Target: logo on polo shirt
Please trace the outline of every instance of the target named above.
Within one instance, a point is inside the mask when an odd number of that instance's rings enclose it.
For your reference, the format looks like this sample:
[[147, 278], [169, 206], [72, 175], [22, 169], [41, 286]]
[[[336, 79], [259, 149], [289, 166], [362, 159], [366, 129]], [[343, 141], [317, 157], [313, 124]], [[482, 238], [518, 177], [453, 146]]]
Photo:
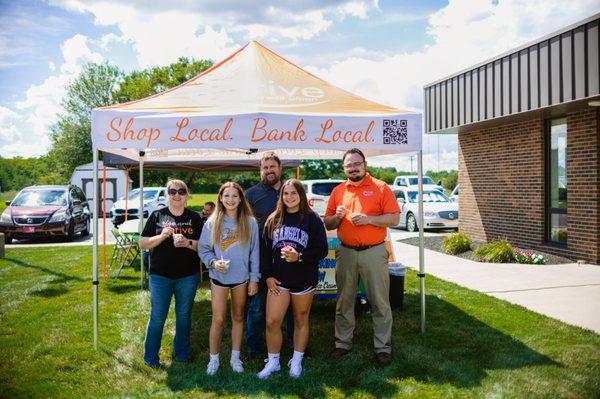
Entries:
[[374, 192], [372, 191], [363, 191], [363, 195], [366, 197], [373, 196]]

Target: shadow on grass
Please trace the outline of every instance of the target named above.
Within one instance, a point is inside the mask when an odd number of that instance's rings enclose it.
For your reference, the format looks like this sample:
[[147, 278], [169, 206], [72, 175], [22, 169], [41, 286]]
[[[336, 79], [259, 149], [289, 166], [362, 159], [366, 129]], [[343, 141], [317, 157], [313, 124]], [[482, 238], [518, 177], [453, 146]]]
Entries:
[[37, 265], [31, 264], [23, 261], [16, 258], [5, 258], [6, 260], [15, 264], [19, 266], [34, 269], [43, 272], [47, 274], [53, 275], [61, 278], [60, 282], [79, 281], [83, 281], [87, 280], [79, 276], [69, 275], [61, 272]]
[[286, 363], [291, 355], [286, 348], [282, 348], [282, 372], [266, 381], [261, 381], [255, 375], [264, 365], [260, 359], [245, 365], [246, 371], [240, 375], [232, 372], [228, 364], [230, 349], [230, 326], [226, 327], [221, 348], [221, 368], [215, 376], [209, 377], [204, 373], [208, 357], [208, 331], [210, 327], [210, 303], [207, 299], [196, 302], [194, 308], [191, 346], [196, 361], [188, 365], [174, 365], [167, 368], [167, 385], [174, 391], [186, 391], [197, 390], [225, 395], [262, 395], [272, 396], [295, 395], [302, 397], [321, 398], [329, 396], [336, 392], [343, 396], [355, 394], [382, 397], [396, 396], [401, 392], [400, 381], [406, 379], [412, 379], [427, 384], [450, 384], [459, 388], [470, 388], [480, 386], [490, 370], [506, 369], [510, 370], [533, 366], [558, 364], [548, 357], [528, 347], [521, 342], [485, 324], [451, 304], [434, 296], [427, 296], [428, 328], [425, 335], [419, 335], [419, 299], [417, 294], [406, 294], [405, 299], [405, 311], [394, 310], [393, 343], [394, 347], [393, 364], [382, 369], [375, 364], [372, 349], [372, 324], [370, 316], [358, 316], [354, 339], [354, 347], [352, 353], [338, 361], [330, 359], [329, 354], [334, 347], [334, 326], [335, 302], [331, 300], [325, 301], [315, 301], [311, 315], [311, 335], [309, 344], [313, 356], [304, 360], [304, 374], [299, 380], [288, 378]]
[[56, 297], [65, 294], [69, 291], [65, 284], [58, 284], [60, 285], [46, 287], [42, 289], [30, 292], [29, 295], [34, 296], [46, 298]]

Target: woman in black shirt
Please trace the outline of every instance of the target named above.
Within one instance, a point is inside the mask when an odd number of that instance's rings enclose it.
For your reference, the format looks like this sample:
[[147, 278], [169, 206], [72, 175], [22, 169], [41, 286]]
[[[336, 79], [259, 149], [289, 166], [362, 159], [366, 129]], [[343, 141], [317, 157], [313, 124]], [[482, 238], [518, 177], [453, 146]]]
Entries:
[[147, 327], [144, 350], [144, 363], [152, 367], [160, 367], [159, 353], [164, 325], [169, 309], [171, 298], [175, 295], [176, 330], [174, 340], [174, 357], [177, 362], [190, 362], [190, 347], [191, 313], [199, 278], [200, 261], [196, 252], [202, 227], [201, 217], [196, 213], [184, 207], [189, 195], [187, 186], [182, 180], [169, 180], [166, 187], [169, 197], [169, 206], [152, 212], [146, 223], [140, 241], [140, 248], [153, 250], [151, 256], [149, 285], [151, 302], [150, 316]]
[[302, 182], [292, 178], [282, 185], [276, 209], [268, 218], [264, 230], [261, 251], [261, 274], [266, 280], [268, 291], [266, 310], [268, 361], [263, 370], [257, 374], [261, 380], [280, 370], [279, 354], [282, 342], [281, 323], [291, 301], [295, 325], [294, 338], [294, 355], [288, 364], [291, 378], [298, 378], [302, 371], [302, 361], [309, 335], [309, 315], [313, 297], [318, 281], [318, 265], [320, 260], [326, 257], [328, 248], [324, 225], [318, 215], [310, 209]]

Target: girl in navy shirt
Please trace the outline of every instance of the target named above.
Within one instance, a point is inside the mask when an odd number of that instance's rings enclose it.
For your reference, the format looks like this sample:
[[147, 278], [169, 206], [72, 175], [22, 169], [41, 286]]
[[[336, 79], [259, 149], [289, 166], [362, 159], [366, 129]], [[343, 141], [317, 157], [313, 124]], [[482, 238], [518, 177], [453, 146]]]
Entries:
[[304, 187], [299, 180], [293, 179], [286, 181], [282, 186], [276, 209], [267, 219], [264, 230], [261, 251], [261, 274], [266, 280], [268, 291], [266, 310], [266, 337], [268, 352], [268, 361], [263, 370], [257, 374], [261, 380], [280, 370], [280, 351], [282, 343], [281, 323], [291, 301], [295, 324], [294, 341], [294, 355], [288, 364], [290, 377], [298, 378], [302, 371], [302, 361], [309, 335], [309, 313], [318, 280], [318, 265], [320, 260], [326, 257], [328, 249], [327, 239], [323, 223], [317, 214], [309, 207]]

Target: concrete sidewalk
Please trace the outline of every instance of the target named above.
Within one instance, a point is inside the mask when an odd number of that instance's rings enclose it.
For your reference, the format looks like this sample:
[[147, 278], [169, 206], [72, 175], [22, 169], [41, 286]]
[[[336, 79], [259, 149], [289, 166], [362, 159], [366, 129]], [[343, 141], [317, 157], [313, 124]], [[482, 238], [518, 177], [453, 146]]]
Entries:
[[[440, 278], [471, 289], [476, 290], [521, 306], [572, 325], [583, 327], [600, 333], [600, 266], [571, 264], [555, 265], [533, 265], [481, 263], [425, 249], [425, 272]], [[419, 247], [398, 242], [397, 240], [405, 238], [392, 231], [391, 235], [396, 260], [417, 271], [419, 267]]]

